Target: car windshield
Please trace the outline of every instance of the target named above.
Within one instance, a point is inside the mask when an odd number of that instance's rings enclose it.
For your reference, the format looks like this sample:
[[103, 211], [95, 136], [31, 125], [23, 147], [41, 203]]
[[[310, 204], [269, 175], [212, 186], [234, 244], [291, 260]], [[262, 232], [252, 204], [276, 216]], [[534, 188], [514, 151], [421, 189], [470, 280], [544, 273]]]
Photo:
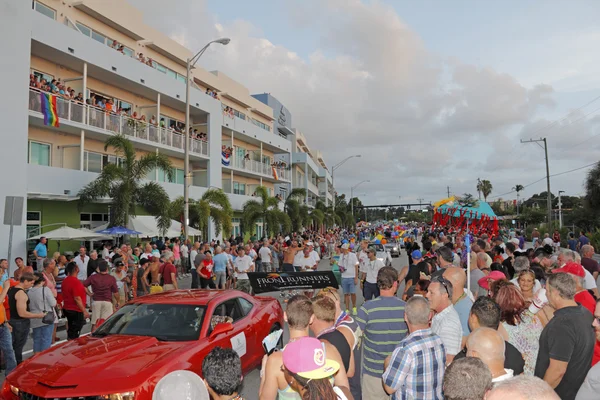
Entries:
[[374, 249], [378, 252], [382, 252], [385, 251], [383, 245], [378, 243], [372, 243], [371, 242], [370, 247], [376, 248]]
[[93, 336], [100, 337], [115, 335], [150, 336], [162, 341], [189, 341], [198, 340], [205, 312], [205, 306], [174, 304], [126, 304], [108, 319], [94, 332]]

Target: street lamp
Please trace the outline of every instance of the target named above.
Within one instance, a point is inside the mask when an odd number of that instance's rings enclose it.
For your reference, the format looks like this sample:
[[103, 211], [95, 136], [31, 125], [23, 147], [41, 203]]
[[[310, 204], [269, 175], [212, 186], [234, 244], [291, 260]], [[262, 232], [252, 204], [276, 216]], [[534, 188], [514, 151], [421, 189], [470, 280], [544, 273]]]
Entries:
[[211, 44], [216, 43], [226, 45], [230, 42], [230, 38], [219, 38], [221, 39], [214, 40], [205, 45], [202, 49], [191, 58], [187, 59], [186, 90], [185, 130], [184, 155], [184, 235], [187, 240], [188, 235], [189, 219], [189, 189], [188, 185], [189, 173], [189, 157], [190, 137], [189, 133], [190, 129], [190, 75], [191, 69]]
[[350, 201], [351, 203], [351, 214], [354, 219], [353, 203], [354, 205], [353, 196], [353, 192], [355, 188], [356, 188], [363, 183], [370, 182], [370, 180], [364, 180], [351, 187]]
[[335, 170], [349, 160], [353, 158], [360, 158], [361, 156], [362, 155], [359, 154], [355, 155], [349, 156], [344, 159], [332, 167], [331, 173], [332, 181], [332, 186], [334, 189], [333, 210], [334, 215], [335, 213], [336, 200], [335, 196], [334, 175]]

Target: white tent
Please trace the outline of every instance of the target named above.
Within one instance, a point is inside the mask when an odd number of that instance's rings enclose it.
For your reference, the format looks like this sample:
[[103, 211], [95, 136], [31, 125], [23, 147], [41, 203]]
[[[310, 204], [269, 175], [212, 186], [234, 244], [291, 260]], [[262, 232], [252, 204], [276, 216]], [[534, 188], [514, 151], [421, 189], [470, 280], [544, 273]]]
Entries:
[[[126, 228], [140, 232], [142, 233], [138, 237], [153, 237], [158, 236], [177, 237], [181, 236], [182, 230], [182, 224], [175, 220], [171, 220], [171, 225], [164, 234], [160, 232], [159, 227], [158, 229], [156, 218], [152, 216], [138, 216], [134, 217], [130, 217]], [[201, 232], [198, 230], [190, 227], [188, 229], [189, 235], [194, 236], [200, 236]], [[102, 230], [107, 228], [109, 224], [104, 224], [104, 225], [97, 227], [96, 230]]]
[[28, 238], [28, 240], [37, 240], [43, 237], [52, 240], [88, 240], [86, 241], [111, 239], [112, 238], [84, 229], [77, 229], [66, 226], [63, 226], [59, 228], [33, 237]]

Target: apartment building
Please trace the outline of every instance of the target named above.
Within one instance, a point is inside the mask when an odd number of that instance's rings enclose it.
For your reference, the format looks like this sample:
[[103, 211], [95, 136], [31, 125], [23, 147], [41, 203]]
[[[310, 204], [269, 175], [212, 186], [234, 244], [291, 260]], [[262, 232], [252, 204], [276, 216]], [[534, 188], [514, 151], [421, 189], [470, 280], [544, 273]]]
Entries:
[[[291, 188], [302, 188], [306, 190], [305, 203], [311, 207], [315, 206], [318, 199], [327, 205], [332, 205], [334, 192], [332, 178], [321, 152], [317, 150], [311, 150], [303, 133], [293, 126], [291, 113], [280, 101], [269, 93], [252, 95], [257, 99], [274, 109], [274, 129], [280, 136], [289, 140], [291, 144], [291, 154], [279, 154], [279, 159], [291, 166]], [[276, 186], [284, 198], [290, 187], [289, 183], [281, 183]]]
[[[36, 234], [42, 228], [59, 223], [94, 228], [106, 222], [109, 212], [107, 201], [90, 205], [79, 211], [77, 205], [77, 192], [96, 177], [107, 164], [121, 162], [110, 149], [104, 150], [104, 141], [113, 134], [125, 134], [133, 142], [138, 156], [154, 151], [167, 155], [176, 169], [175, 177], [170, 181], [163, 170], [151, 171], [146, 178], [160, 183], [172, 199], [183, 195], [183, 185], [188, 182], [191, 199], [198, 199], [210, 187], [222, 188], [229, 195], [233, 208], [239, 212], [259, 185], [266, 186], [273, 196], [292, 183], [291, 164], [275, 164], [276, 160], [291, 159], [292, 142], [277, 132], [273, 108], [251, 96], [247, 88], [219, 71], [207, 71], [198, 66], [192, 70], [190, 95], [192, 135], [190, 139], [190, 173], [186, 180], [184, 172], [186, 61], [194, 53], [142, 22], [142, 13], [123, 0], [37, 0], [30, 2], [0, 0], [2, 20], [12, 39], [1, 44], [2, 54], [10, 54], [10, 64], [2, 63], [2, 73], [8, 80], [10, 98], [2, 100], [2, 116], [7, 125], [0, 133], [7, 145], [0, 148], [0, 164], [5, 172], [2, 182], [7, 196], [21, 196], [26, 198], [22, 225], [14, 228], [13, 255], [24, 255], [28, 233]], [[84, 103], [56, 97], [60, 127], [45, 126], [40, 101], [40, 90], [28, 86], [27, 73], [48, 81], [56, 79], [84, 97]], [[99, 107], [98, 103], [112, 103], [112, 113]], [[239, 214], [234, 217], [234, 233], [239, 233]], [[6, 254], [6, 241], [2, 242], [0, 254]], [[8, 228], [3, 226], [0, 231], [8, 237]], [[260, 224], [256, 227], [258, 235], [263, 233]], [[0, 207], [4, 210], [4, 198]]]

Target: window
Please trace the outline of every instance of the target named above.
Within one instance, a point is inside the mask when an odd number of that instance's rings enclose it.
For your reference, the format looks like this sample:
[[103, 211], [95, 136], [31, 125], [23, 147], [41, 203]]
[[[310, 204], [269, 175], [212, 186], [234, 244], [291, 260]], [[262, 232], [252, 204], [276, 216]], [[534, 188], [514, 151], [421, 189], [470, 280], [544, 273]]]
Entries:
[[270, 131], [270, 126], [267, 125], [257, 120], [252, 118], [251, 121], [254, 125], [258, 126], [263, 129], [269, 131]]
[[243, 298], [239, 297], [241, 298], [238, 298], [241, 308], [242, 312], [244, 316], [249, 314], [253, 307], [253, 304], [247, 300]]
[[102, 154], [85, 151], [84, 154], [84, 170], [90, 172], [100, 173], [102, 170]]
[[[92, 29], [76, 21], [76, 26], [82, 34], [91, 38], [101, 43], [110, 46], [114, 40], [108, 38], [103, 34]], [[133, 55], [133, 49], [126, 49], [130, 51], [131, 55]]]
[[76, 22], [76, 25], [80, 32], [85, 35], [91, 37], [91, 34], [92, 30], [86, 26], [78, 22]]
[[263, 158], [262, 160], [263, 164], [267, 164], [265, 165], [271, 166], [272, 162], [270, 157], [268, 156], [264, 156], [263, 154]]
[[31, 221], [36, 222], [41, 220], [41, 213], [38, 211], [28, 211], [26, 214], [26, 219], [28, 222]]
[[56, 11], [43, 4], [38, 2], [39, 1], [34, 1], [33, 4], [33, 8], [38, 12], [52, 19], [56, 19]]
[[177, 185], [178, 184], [184, 184], [185, 179], [184, 170], [178, 169], [176, 169], [176, 176], [175, 176]]
[[54, 78], [54, 76], [38, 71], [32, 69], [31, 71], [30, 69], [30, 73], [37, 77], [39, 82], [41, 82], [44, 78], [47, 82], [51, 82]]
[[177, 79], [177, 73], [174, 71], [170, 69], [167, 69], [166, 73], [167, 75], [168, 76], [172, 78]]
[[115, 102], [117, 110], [120, 108], [128, 115], [131, 115], [132, 105], [132, 104], [125, 101], [119, 100], [118, 100]]
[[103, 155], [102, 159], [103, 161], [103, 166], [105, 166], [109, 164], [114, 164], [120, 166], [124, 166], [124, 160], [123, 158], [111, 155]]
[[103, 44], [106, 44], [107, 42], [107, 38], [103, 35], [95, 31], [92, 31], [92, 36], [91, 34], [92, 39], [93, 39]]
[[[238, 321], [243, 318], [246, 314], [243, 313], [239, 304], [236, 298], [233, 298], [222, 303], [217, 306], [216, 307], [212, 317], [219, 317], [220, 320], [223, 317], [228, 317], [232, 319], [234, 323]], [[211, 320], [211, 328], [214, 328], [212, 322]]]
[[238, 111], [234, 109], [234, 115], [239, 118], [245, 120], [246, 120], [246, 116], [245, 114]]
[[245, 156], [246, 152], [246, 150], [245, 148], [236, 146], [235, 150], [236, 152], [236, 158], [239, 160], [243, 160]]
[[50, 146], [51, 145], [32, 141], [29, 141], [29, 151], [28, 160], [29, 164], [37, 165], [50, 166]]
[[236, 182], [234, 180], [233, 185], [233, 192], [234, 194], [245, 195], [246, 193], [246, 185], [242, 183]]
[[180, 74], [177, 74], [177, 75], [176, 79], [183, 82], [184, 83], [188, 82], [187, 81], [186, 77]]
[[[183, 184], [184, 182], [184, 171], [180, 169], [174, 169], [173, 172], [173, 179], [169, 179], [166, 172], [162, 169], [158, 169], [158, 181], [161, 182], [167, 182], [172, 183]], [[150, 179], [154, 181], [154, 178]], [[154, 173], [152, 170], [152, 174]]]

